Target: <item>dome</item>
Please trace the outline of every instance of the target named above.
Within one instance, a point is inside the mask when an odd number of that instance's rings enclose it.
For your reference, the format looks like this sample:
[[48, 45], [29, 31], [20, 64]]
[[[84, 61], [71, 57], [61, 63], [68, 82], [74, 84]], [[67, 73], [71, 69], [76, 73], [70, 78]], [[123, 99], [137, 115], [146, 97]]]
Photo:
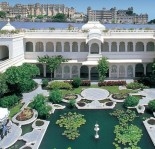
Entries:
[[10, 20], [8, 18], [8, 23], [0, 30], [5, 30], [9, 31], [16, 30], [16, 28], [10, 24]]
[[88, 21], [88, 23], [87, 23], [82, 26], [82, 30], [87, 30], [94, 29], [105, 30], [106, 29], [104, 25], [103, 25], [98, 21]]

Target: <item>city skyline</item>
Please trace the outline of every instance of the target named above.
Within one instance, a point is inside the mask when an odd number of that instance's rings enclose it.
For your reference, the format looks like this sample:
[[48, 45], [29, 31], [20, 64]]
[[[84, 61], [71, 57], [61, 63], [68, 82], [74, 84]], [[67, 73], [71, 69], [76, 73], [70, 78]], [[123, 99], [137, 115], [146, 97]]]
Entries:
[[109, 9], [113, 7], [116, 7], [118, 9], [125, 9], [129, 7], [133, 7], [134, 8], [134, 12], [139, 14], [142, 13], [147, 13], [149, 17], [149, 20], [151, 20], [155, 18], [154, 15], [154, 2], [151, 0], [132, 0], [128, 1], [124, 0], [108, 0], [110, 1], [102, 0], [98, 0], [98, 3], [95, 2], [97, 1], [91, 0], [87, 1], [69, 0], [57, 0], [53, 1], [45, 0], [43, 2], [40, 0], [29, 0], [25, 1], [17, 0], [11, 1], [13, 0], [5, 0], [3, 1], [9, 2], [10, 5], [14, 5], [18, 3], [25, 4], [31, 4], [36, 3], [47, 4], [45, 3], [54, 4], [64, 4], [68, 7], [73, 7], [75, 8], [77, 12], [84, 12], [86, 15], [87, 7], [89, 6], [93, 8], [94, 10], [96, 9], [100, 9], [104, 8]]

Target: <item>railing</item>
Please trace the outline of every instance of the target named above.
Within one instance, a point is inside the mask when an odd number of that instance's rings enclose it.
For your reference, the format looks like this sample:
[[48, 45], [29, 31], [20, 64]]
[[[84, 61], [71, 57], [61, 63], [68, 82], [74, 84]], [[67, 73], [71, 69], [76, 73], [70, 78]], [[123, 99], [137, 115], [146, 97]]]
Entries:
[[0, 63], [0, 72], [4, 72], [5, 70], [11, 66], [12, 66], [24, 60], [24, 55], [20, 55], [12, 59], [8, 59], [1, 62]]

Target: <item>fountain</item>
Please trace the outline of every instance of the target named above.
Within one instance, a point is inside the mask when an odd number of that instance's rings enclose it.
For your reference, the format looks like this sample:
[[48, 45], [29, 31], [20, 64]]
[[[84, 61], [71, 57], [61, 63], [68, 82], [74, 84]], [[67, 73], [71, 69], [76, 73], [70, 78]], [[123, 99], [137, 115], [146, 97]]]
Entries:
[[98, 135], [99, 127], [99, 126], [96, 122], [95, 127], [94, 129], [96, 133], [95, 135], [95, 139], [99, 139], [99, 133]]

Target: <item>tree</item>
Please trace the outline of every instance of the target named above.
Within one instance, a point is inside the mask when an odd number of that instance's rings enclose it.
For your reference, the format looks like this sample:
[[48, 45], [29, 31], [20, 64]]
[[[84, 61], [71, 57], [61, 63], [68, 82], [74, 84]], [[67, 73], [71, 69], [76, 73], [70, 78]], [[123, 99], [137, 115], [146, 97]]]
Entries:
[[98, 61], [97, 69], [99, 74], [99, 78], [101, 82], [103, 82], [106, 76], [106, 74], [109, 68], [109, 64], [107, 60], [107, 58], [103, 57]]
[[43, 57], [38, 57], [38, 61], [41, 63], [46, 64], [49, 68], [52, 74], [58, 67], [59, 67], [62, 62], [65, 62], [69, 60], [63, 58], [63, 57], [59, 55], [60, 56], [55, 56], [49, 57], [48, 55]]
[[66, 18], [65, 14], [59, 13], [54, 16], [52, 18], [54, 22], [66, 22], [67, 16]]
[[0, 97], [4, 96], [2, 95], [8, 92], [8, 88], [5, 77], [3, 74], [0, 74]]
[[0, 11], [0, 18], [5, 18], [6, 16], [6, 12], [2, 11]]
[[77, 77], [73, 79], [72, 85], [74, 88], [78, 88], [81, 84], [81, 79], [78, 77]]
[[155, 99], [151, 101], [149, 101], [148, 106], [151, 111], [155, 112]]

